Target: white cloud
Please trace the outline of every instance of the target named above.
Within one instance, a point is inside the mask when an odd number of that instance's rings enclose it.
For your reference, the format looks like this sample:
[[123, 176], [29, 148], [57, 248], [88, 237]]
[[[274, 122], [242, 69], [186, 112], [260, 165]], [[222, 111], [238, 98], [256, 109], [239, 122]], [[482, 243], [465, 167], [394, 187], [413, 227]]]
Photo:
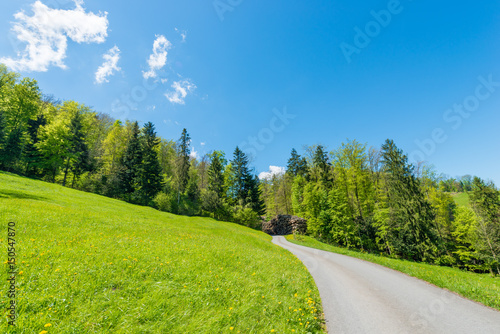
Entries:
[[181, 42], [185, 42], [186, 41], [187, 33], [185, 30], [181, 31], [177, 28], [175, 28], [175, 31], [179, 33], [182, 39]]
[[190, 157], [193, 159], [197, 159], [198, 157], [198, 153], [199, 152], [195, 151], [194, 147], [191, 148]]
[[107, 38], [108, 21], [106, 12], [97, 14], [91, 13], [86, 13], [83, 7], [83, 0], [74, 0], [76, 9], [66, 10], [49, 8], [40, 1], [36, 1], [31, 6], [34, 15], [29, 16], [23, 11], [17, 12], [14, 16], [17, 21], [14, 24], [12, 30], [21, 43], [26, 43], [25, 49], [19, 53], [17, 60], [9, 57], [0, 58], [0, 62], [5, 64], [10, 68], [16, 71], [47, 71], [50, 66], [55, 66], [66, 69], [64, 62], [67, 50], [68, 38], [78, 43], [103, 43]]
[[205, 142], [201, 142], [200, 144], [201, 146], [205, 146], [207, 144]]
[[179, 125], [179, 122], [170, 120], [164, 120], [163, 122], [166, 124], [172, 124], [172, 123], [176, 125]]
[[272, 166], [270, 166], [268, 172], [261, 172], [259, 175], [259, 179], [263, 180], [264, 179], [268, 179], [266, 180], [272, 179], [273, 176], [277, 176], [285, 174], [286, 170], [284, 167]]
[[104, 62], [98, 69], [95, 74], [95, 83], [101, 84], [104, 82], [109, 82], [108, 77], [114, 74], [115, 71], [120, 72], [121, 68], [117, 66], [118, 62], [120, 58], [120, 52], [119, 47], [115, 46], [108, 51], [108, 52], [103, 55]]
[[157, 35], [155, 40], [153, 44], [153, 54], [151, 54], [147, 62], [150, 69], [146, 72], [143, 71], [143, 76], [145, 79], [152, 78], [157, 78], [157, 72], [165, 66], [167, 61], [167, 56], [168, 52], [166, 51], [171, 48], [172, 44], [162, 35]]
[[181, 104], [185, 104], [184, 100], [188, 93], [190, 93], [196, 89], [196, 86], [188, 79], [183, 80], [174, 82], [171, 86], [174, 90], [170, 92], [167, 92], [165, 95], [170, 102], [173, 103]]

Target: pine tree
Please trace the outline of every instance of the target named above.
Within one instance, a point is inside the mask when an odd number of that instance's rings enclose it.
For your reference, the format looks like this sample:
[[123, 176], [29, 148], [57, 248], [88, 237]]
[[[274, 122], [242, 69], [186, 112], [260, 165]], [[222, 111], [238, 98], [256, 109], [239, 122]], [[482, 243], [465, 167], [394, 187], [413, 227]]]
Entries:
[[150, 121], [144, 125], [142, 130], [143, 134], [142, 139], [142, 163], [140, 166], [138, 179], [139, 181], [140, 197], [142, 204], [146, 205], [150, 203], [157, 194], [162, 188], [162, 170], [158, 159], [157, 148], [159, 144], [159, 140], [156, 134], [154, 125]]
[[29, 141], [26, 145], [24, 152], [24, 159], [26, 163], [26, 174], [30, 176], [35, 176], [35, 177], [39, 175], [39, 168], [42, 163], [42, 157], [36, 145], [39, 141], [38, 131], [40, 127], [47, 125], [47, 120], [43, 114], [39, 114], [36, 119], [30, 119], [28, 122], [28, 127], [27, 132], [29, 136]]
[[249, 192], [248, 200], [250, 205], [250, 208], [259, 215], [261, 216], [265, 214], [266, 210], [265, 209], [265, 204], [263, 199], [262, 192], [260, 185], [260, 181], [257, 176], [254, 176], [251, 180], [249, 186], [250, 189]]
[[181, 193], [184, 193], [189, 180], [190, 158], [190, 147], [191, 139], [185, 128], [184, 128], [180, 137], [177, 143], [177, 166], [176, 170], [177, 178], [178, 202], [179, 204]]
[[225, 197], [224, 180], [224, 174], [223, 176], [225, 166], [227, 162], [224, 157], [224, 153], [220, 151], [215, 151], [209, 155], [210, 160], [210, 164], [207, 171], [208, 175], [208, 190], [214, 192], [221, 199]]
[[315, 150], [313, 156], [313, 167], [314, 173], [313, 173], [315, 181], [318, 182], [318, 181], [322, 182], [325, 186], [330, 187], [332, 186], [332, 180], [330, 171], [331, 165], [324, 147], [322, 145], [318, 145]]
[[307, 162], [305, 158], [300, 156], [294, 148], [293, 148], [291, 152], [291, 156], [289, 160], [288, 159], [287, 169], [287, 173], [292, 176], [295, 177], [299, 175], [303, 177], [307, 177], [308, 169]]
[[5, 142], [3, 149], [0, 152], [0, 166], [8, 171], [10, 171], [14, 169], [21, 156], [22, 148], [22, 137], [23, 131], [19, 128], [15, 128], [8, 133]]
[[235, 178], [234, 183], [235, 198], [237, 202], [241, 202], [244, 206], [249, 201], [248, 197], [253, 184], [252, 177], [249, 170], [249, 162], [248, 158], [244, 152], [239, 149], [237, 146], [233, 155], [233, 159], [231, 163]]
[[224, 214], [224, 205], [227, 199], [227, 195], [225, 187], [225, 183], [224, 172], [227, 162], [222, 151], [215, 151], [208, 155], [209, 161], [209, 165], [207, 171], [207, 188], [202, 190], [201, 197], [203, 210], [207, 211], [213, 214], [216, 219], [222, 218]]
[[132, 195], [138, 187], [137, 186], [140, 168], [142, 161], [142, 153], [140, 139], [140, 130], [137, 122], [133, 122], [131, 129], [131, 132], [125, 153], [122, 160], [122, 164], [119, 176], [120, 182], [120, 189], [126, 200], [131, 201]]
[[430, 203], [426, 199], [422, 191], [418, 180], [413, 173], [413, 166], [409, 164], [407, 156], [403, 154], [402, 150], [398, 149], [392, 140], [387, 140], [382, 147], [382, 152], [385, 175], [387, 179], [387, 187], [391, 218], [389, 222], [389, 231], [388, 240], [394, 250], [405, 258], [411, 259], [419, 261], [428, 260], [434, 255], [433, 251], [439, 244], [434, 223], [435, 216]]
[[81, 110], [77, 108], [71, 119], [69, 127], [70, 137], [70, 146], [64, 172], [63, 184], [61, 185], [65, 186], [67, 178], [68, 172], [70, 168], [74, 175], [73, 184], [75, 178], [88, 169], [88, 163], [89, 159], [88, 148], [85, 141], [85, 134], [83, 130], [83, 116]]

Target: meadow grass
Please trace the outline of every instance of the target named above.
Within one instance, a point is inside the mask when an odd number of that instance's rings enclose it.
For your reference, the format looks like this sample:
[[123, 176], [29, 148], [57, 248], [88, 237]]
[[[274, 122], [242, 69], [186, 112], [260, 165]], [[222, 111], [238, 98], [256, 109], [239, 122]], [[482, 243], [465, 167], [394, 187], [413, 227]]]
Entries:
[[490, 307], [500, 310], [500, 278], [493, 277], [489, 274], [480, 274], [463, 271], [459, 269], [447, 267], [442, 267], [433, 265], [402, 260], [356, 251], [346, 249], [323, 243], [317, 240], [307, 236], [296, 236], [290, 235], [285, 238], [292, 243], [350, 256], [371, 262], [376, 263], [426, 281], [439, 287], [447, 289], [464, 297], [483, 304]]
[[[7, 222], [16, 222], [17, 280], [17, 330], [8, 327], [5, 310], [0, 327], [0, 333], [136, 333], [324, 333], [319, 294], [312, 278], [302, 263], [289, 252], [271, 243], [271, 236], [237, 225], [200, 217], [194, 218], [173, 215], [111, 199], [5, 173], [0, 174], [0, 249], [5, 253], [2, 257], [7, 259]], [[10, 301], [7, 295], [7, 260], [1, 276], [0, 304], [4, 308]]]
[[452, 195], [455, 202], [458, 206], [471, 207], [469, 194], [464, 192], [462, 193], [455, 193]]

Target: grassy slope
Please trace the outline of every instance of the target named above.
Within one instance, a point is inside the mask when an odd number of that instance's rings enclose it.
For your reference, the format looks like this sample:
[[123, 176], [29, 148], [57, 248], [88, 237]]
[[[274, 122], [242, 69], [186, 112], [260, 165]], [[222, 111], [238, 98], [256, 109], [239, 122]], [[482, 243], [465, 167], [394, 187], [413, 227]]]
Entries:
[[455, 193], [453, 194], [452, 195], [454, 200], [457, 205], [460, 206], [470, 207], [470, 202], [469, 195], [466, 193]]
[[300, 237], [300, 240], [294, 240], [294, 236], [287, 236], [287, 240], [297, 244], [341, 254], [347, 255], [382, 265], [399, 271], [457, 293], [465, 297], [496, 309], [500, 310], [500, 279], [491, 277], [489, 274], [479, 274], [462, 271], [458, 269], [446, 267], [442, 267], [390, 258], [345, 249], [326, 244], [309, 237]]
[[[18, 333], [39, 333], [43, 330], [53, 333], [231, 333], [290, 333], [323, 332], [319, 318], [321, 313], [319, 294], [313, 280], [302, 263], [288, 252], [272, 244], [268, 235], [233, 224], [220, 222], [209, 219], [177, 216], [95, 195], [64, 188], [60, 186], [0, 173], [0, 250], [6, 251], [7, 222], [13, 221], [17, 223], [18, 280]], [[8, 301], [7, 296], [6, 269], [0, 277], [3, 282], [0, 303], [4, 306]], [[6, 320], [4, 316], [0, 325], [0, 332], [7, 332]]]

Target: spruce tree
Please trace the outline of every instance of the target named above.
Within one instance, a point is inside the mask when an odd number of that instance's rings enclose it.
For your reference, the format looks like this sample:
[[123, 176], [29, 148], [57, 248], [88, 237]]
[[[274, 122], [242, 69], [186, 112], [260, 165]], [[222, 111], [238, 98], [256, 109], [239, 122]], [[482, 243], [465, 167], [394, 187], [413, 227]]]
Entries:
[[159, 144], [159, 139], [156, 135], [154, 124], [149, 122], [144, 125], [142, 132], [143, 133], [142, 140], [142, 163], [139, 169], [139, 178], [138, 176], [140, 191], [140, 196], [142, 204], [146, 205], [150, 203], [162, 188], [162, 170], [158, 159], [157, 148]]
[[384, 170], [387, 181], [388, 202], [390, 207], [390, 216], [388, 241], [396, 252], [405, 258], [419, 261], [428, 260], [434, 255], [434, 251], [439, 245], [436, 229], [434, 225], [434, 220], [435, 216], [430, 203], [426, 199], [422, 191], [418, 180], [413, 173], [413, 166], [409, 164], [407, 156], [403, 154], [402, 150], [398, 149], [392, 140], [387, 140], [382, 147], [382, 153]]
[[248, 158], [244, 152], [239, 149], [237, 146], [234, 152], [233, 159], [231, 163], [234, 174], [234, 189], [237, 202], [242, 202], [244, 206], [248, 201], [249, 192], [252, 188], [253, 182], [252, 177], [249, 170], [249, 162]]
[[251, 209], [257, 213], [259, 215], [264, 215], [266, 211], [265, 203], [263, 199], [262, 192], [260, 185], [260, 181], [257, 176], [255, 176], [251, 179], [249, 187], [250, 188], [249, 193], [248, 199]]
[[25, 147], [24, 152], [24, 159], [26, 163], [26, 174], [29, 176], [35, 176], [35, 177], [39, 175], [39, 168], [42, 163], [42, 157], [36, 145], [39, 141], [38, 131], [40, 127], [47, 125], [47, 120], [43, 114], [39, 114], [36, 119], [32, 119], [28, 120], [28, 127], [27, 131], [29, 138], [29, 140]]
[[71, 168], [74, 176], [73, 183], [76, 178], [88, 169], [89, 154], [85, 139], [85, 134], [83, 128], [83, 116], [81, 110], [76, 110], [76, 111], [71, 119], [69, 127], [70, 135], [70, 145], [68, 157], [66, 162], [66, 166], [64, 171], [63, 186], [65, 186], [68, 172]]
[[332, 179], [330, 171], [331, 165], [329, 161], [327, 153], [322, 145], [318, 145], [315, 150], [313, 156], [314, 176], [316, 182], [322, 182], [325, 186], [332, 187]]
[[186, 129], [184, 128], [180, 137], [177, 143], [177, 164], [176, 173], [177, 177], [178, 199], [178, 204], [180, 200], [180, 194], [184, 192], [187, 186], [189, 180], [190, 158], [190, 147], [191, 139]]
[[213, 191], [221, 199], [225, 197], [224, 182], [224, 170], [226, 163], [224, 157], [224, 153], [220, 151], [215, 151], [209, 155], [210, 160], [210, 164], [208, 168], [208, 187], [207, 187], [209, 191]]
[[22, 148], [22, 137], [23, 131], [19, 128], [15, 128], [8, 133], [5, 142], [3, 149], [0, 152], [0, 166], [8, 171], [12, 171], [15, 167], [21, 156]]
[[294, 177], [300, 175], [304, 177], [306, 177], [308, 172], [307, 162], [305, 158], [300, 156], [294, 148], [293, 148], [291, 152], [291, 156], [289, 160], [288, 159], [287, 170], [287, 174], [291, 175]]

